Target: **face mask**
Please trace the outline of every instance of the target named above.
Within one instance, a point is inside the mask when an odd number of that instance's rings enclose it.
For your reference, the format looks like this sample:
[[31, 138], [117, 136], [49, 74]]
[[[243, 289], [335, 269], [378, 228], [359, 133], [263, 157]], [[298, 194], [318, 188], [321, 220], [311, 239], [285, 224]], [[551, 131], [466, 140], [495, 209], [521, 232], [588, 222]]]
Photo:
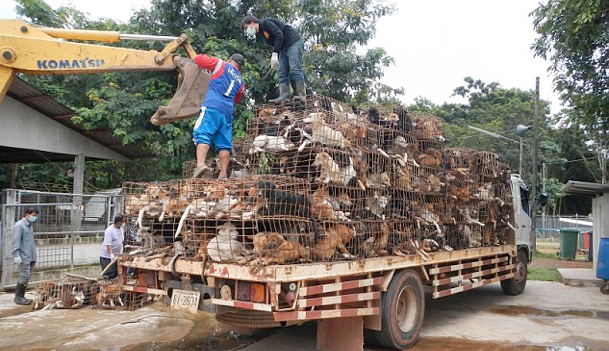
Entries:
[[121, 228], [124, 228], [125, 227], [125, 223], [122, 223], [121, 226]]
[[29, 222], [32, 223], [36, 222], [37, 220], [37, 216], [30, 216], [28, 219]]
[[245, 30], [245, 34], [249, 40], [254, 40], [256, 35], [256, 31], [255, 28], [251, 27], [247, 27]]

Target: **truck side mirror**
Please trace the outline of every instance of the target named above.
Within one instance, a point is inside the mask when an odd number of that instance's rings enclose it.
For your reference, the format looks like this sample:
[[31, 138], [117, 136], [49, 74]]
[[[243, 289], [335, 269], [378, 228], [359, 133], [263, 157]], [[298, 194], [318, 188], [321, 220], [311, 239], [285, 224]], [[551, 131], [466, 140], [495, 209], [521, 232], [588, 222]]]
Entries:
[[547, 194], [543, 193], [539, 195], [539, 205], [542, 207], [546, 206], [547, 204], [548, 197]]

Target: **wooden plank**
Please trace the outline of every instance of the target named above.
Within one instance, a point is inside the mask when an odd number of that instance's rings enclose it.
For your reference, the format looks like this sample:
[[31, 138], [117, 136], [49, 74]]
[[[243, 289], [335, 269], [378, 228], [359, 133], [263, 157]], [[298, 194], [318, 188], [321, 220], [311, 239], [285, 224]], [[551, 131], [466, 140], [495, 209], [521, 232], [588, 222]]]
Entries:
[[363, 301], [372, 300], [376, 300], [380, 299], [380, 292], [372, 292], [370, 293], [364, 293], [343, 295], [322, 297], [307, 299], [298, 300], [297, 305], [298, 308], [302, 308], [316, 306], [324, 306], [336, 304], [343, 304], [347, 303]]
[[482, 280], [471, 284], [463, 285], [453, 288], [440, 291], [432, 293], [432, 298], [434, 299], [449, 296], [458, 293], [470, 290], [474, 288], [494, 283], [502, 280], [509, 279], [513, 278], [515, 274], [511, 273], [504, 276], [498, 277], [491, 279]]
[[446, 278], [443, 279], [433, 280], [433, 286], [436, 286], [448, 284], [460, 281], [465, 280], [481, 277], [487, 275], [493, 274], [506, 271], [510, 271], [514, 269], [514, 265], [508, 265], [495, 268], [477, 272]]
[[490, 259], [487, 259], [479, 261], [468, 262], [454, 265], [447, 266], [434, 268], [430, 269], [430, 273], [428, 274], [434, 275], [442, 273], [446, 273], [464, 269], [479, 267], [484, 265], [495, 264], [507, 261], [509, 258], [509, 256], [502, 256], [502, 257]]
[[324, 319], [331, 318], [352, 317], [359, 316], [374, 315], [379, 314], [380, 308], [376, 307], [370, 308], [359, 308], [345, 309], [327, 310], [305, 311], [277, 312], [273, 312], [273, 317], [276, 322], [287, 321]]
[[140, 287], [128, 285], [122, 285], [122, 290], [126, 291], [149, 294], [166, 296], [167, 294], [166, 290], [153, 288]]
[[314, 295], [331, 292], [364, 287], [375, 285], [380, 285], [383, 281], [383, 277], [376, 277], [378, 278], [366, 279], [362, 279], [335, 283], [316, 285], [305, 287], [300, 288], [299, 295], [304, 297]]
[[259, 303], [254, 303], [242, 301], [234, 300], [227, 300], [211, 298], [211, 303], [216, 305], [220, 305], [233, 307], [250, 310], [255, 310], [268, 312], [272, 312], [272, 305]]

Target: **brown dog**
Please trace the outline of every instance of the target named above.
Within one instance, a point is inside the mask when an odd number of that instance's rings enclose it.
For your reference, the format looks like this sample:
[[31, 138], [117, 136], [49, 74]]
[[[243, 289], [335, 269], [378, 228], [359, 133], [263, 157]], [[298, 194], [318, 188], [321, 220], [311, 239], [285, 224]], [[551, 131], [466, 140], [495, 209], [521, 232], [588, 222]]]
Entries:
[[284, 264], [288, 262], [298, 261], [302, 259], [308, 260], [308, 254], [306, 249], [299, 243], [287, 241], [280, 233], [274, 233], [265, 232], [254, 235], [253, 239], [254, 247], [254, 251], [262, 256], [262, 264]]
[[342, 253], [344, 258], [353, 258], [354, 256], [349, 253], [344, 244], [348, 243], [355, 234], [354, 230], [342, 224], [338, 224], [327, 228], [325, 237], [315, 244], [311, 251], [312, 257], [317, 260], [327, 261], [333, 258], [337, 249]]

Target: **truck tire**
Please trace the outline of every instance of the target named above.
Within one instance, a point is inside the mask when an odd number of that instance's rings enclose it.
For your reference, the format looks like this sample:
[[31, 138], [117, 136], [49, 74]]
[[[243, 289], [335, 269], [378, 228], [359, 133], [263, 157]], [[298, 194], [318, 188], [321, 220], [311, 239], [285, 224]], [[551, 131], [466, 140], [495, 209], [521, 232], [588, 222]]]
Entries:
[[407, 269], [400, 272], [393, 278], [388, 288], [387, 292], [383, 294], [381, 317], [381, 331], [374, 333], [376, 341], [379, 345], [387, 348], [403, 350], [412, 346], [417, 342], [424, 318], [425, 301], [423, 285], [419, 275], [415, 271]]
[[519, 250], [517, 256], [517, 260], [516, 265], [515, 274], [514, 278], [507, 280], [501, 280], [501, 287], [504, 293], [508, 295], [516, 296], [522, 294], [525, 288], [527, 279], [528, 271], [528, 259], [525, 250]]

